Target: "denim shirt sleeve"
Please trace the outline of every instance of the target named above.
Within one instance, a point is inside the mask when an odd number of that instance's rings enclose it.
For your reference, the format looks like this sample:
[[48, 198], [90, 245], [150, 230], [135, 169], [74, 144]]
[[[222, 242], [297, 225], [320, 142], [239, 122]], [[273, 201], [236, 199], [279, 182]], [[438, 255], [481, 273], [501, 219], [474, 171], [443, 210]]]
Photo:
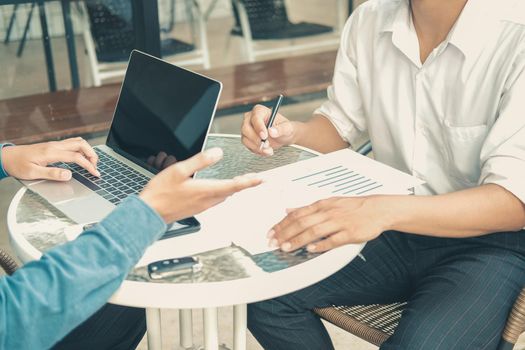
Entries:
[[2, 149], [6, 146], [13, 146], [13, 144], [7, 143], [3, 143], [5, 144], [0, 144], [0, 180], [4, 178], [9, 176], [5, 170], [4, 167], [2, 157]]
[[83, 233], [75, 240], [64, 244], [49, 251], [39, 260], [28, 263], [11, 276], [0, 279], [0, 349], [44, 349], [49, 348], [103, 306], [120, 285], [130, 270], [142, 256], [146, 248], [160, 237], [166, 231], [166, 225], [157, 213], [136, 196], [132, 196], [127, 199], [100, 223], [90, 230]]

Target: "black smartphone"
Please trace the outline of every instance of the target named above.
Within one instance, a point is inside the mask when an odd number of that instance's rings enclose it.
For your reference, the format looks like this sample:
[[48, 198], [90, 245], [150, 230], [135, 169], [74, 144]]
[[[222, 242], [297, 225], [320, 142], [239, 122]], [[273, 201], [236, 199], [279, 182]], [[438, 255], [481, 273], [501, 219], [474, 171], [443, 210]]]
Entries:
[[198, 220], [194, 217], [190, 217], [173, 223], [168, 226], [167, 230], [164, 234], [159, 240], [180, 236], [199, 231], [201, 226]]

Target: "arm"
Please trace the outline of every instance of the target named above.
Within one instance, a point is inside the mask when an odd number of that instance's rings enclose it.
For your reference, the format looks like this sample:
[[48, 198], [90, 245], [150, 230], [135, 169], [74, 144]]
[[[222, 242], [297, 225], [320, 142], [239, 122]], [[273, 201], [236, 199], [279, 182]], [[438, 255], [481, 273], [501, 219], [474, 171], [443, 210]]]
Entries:
[[159, 215], [137, 197], [128, 199], [103, 221], [93, 229], [82, 234], [77, 240], [67, 243], [48, 252], [38, 261], [30, 262], [11, 276], [0, 279], [0, 349], [44, 349], [50, 347], [100, 308], [117, 289], [129, 271], [142, 255], [146, 247], [156, 240], [165, 230], [165, 225]]
[[304, 123], [298, 122], [294, 122], [295, 124], [296, 136], [292, 143], [315, 150], [321, 153], [327, 153], [346, 148], [350, 146], [348, 142], [341, 138], [337, 130], [327, 117], [320, 114], [315, 114], [310, 120]]
[[[318, 109], [314, 113], [313, 117], [307, 122], [290, 121], [281, 114], [277, 115], [273, 127], [267, 130], [266, 125], [271, 113], [270, 109], [259, 105], [255, 106], [252, 111], [245, 114], [241, 132], [243, 144], [254, 153], [265, 156], [271, 156], [274, 150], [286, 145], [296, 144], [310, 148], [322, 153], [326, 153], [349, 147], [367, 131], [366, 126], [365, 114], [359, 88], [356, 58], [357, 24], [359, 17], [358, 10], [350, 18], [344, 28], [336, 61], [332, 85], [327, 89], [328, 100]], [[261, 151], [259, 148], [261, 140], [268, 138], [268, 144]]]
[[[277, 224], [269, 234], [274, 245], [279, 246], [284, 250], [290, 250], [307, 245], [310, 251], [324, 251], [348, 243], [364, 242], [373, 239], [385, 231], [394, 230], [428, 236], [458, 238], [478, 236], [496, 232], [517, 231], [525, 227], [525, 120], [523, 116], [523, 97], [525, 93], [525, 47], [514, 64], [515, 69], [507, 81], [506, 91], [499, 102], [498, 118], [490, 130], [480, 153], [480, 171], [479, 186], [451, 193], [432, 196], [383, 196], [332, 198], [315, 203], [307, 207], [292, 211], [283, 221]], [[322, 238], [327, 238], [320, 242], [313, 243]]]
[[402, 196], [380, 197], [375, 199], [375, 203], [382, 208], [397, 208], [387, 215], [389, 221], [385, 229], [431, 236], [457, 238], [478, 236], [496, 232], [520, 231], [525, 225], [525, 205], [515, 196], [503, 187], [493, 184], [489, 184], [478, 187], [443, 195], [431, 196]]
[[[100, 308], [117, 289], [129, 271], [142, 255], [145, 249], [165, 231], [166, 224], [198, 213], [224, 200], [235, 192], [259, 184], [260, 180], [245, 176], [230, 180], [195, 180], [190, 177], [195, 172], [215, 163], [222, 158], [222, 150], [212, 149], [167, 168], [150, 181], [139, 197], [129, 197], [95, 228], [80, 235], [75, 241], [69, 242], [48, 252], [38, 261], [31, 262], [18, 270], [12, 276], [0, 278], [0, 349], [42, 349], [50, 347]], [[32, 169], [32, 155], [24, 154], [20, 159], [26, 159], [30, 164], [18, 164], [19, 169]]]
[[453, 193], [433, 196], [390, 196], [382, 195], [366, 197], [336, 197], [320, 201], [306, 207], [290, 211], [285, 219], [273, 227], [269, 234], [273, 246], [278, 247], [285, 251], [292, 251], [305, 245], [310, 252], [319, 252], [326, 251], [345, 244], [366, 242], [375, 238], [384, 232], [392, 230], [421, 235], [438, 237], [461, 238], [479, 236], [496, 232], [518, 231], [525, 227], [525, 205], [514, 195], [499, 185], [489, 184]]

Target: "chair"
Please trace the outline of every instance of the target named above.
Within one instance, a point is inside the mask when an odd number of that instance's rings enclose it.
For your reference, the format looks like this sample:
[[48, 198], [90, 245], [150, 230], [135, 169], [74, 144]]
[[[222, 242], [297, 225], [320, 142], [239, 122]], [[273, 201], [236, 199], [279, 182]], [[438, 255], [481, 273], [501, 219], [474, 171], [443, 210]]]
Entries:
[[[232, 35], [242, 36], [243, 38], [249, 61], [254, 62], [257, 57], [281, 53], [288, 53], [293, 51], [313, 49], [325, 46], [338, 46], [340, 38], [337, 31], [330, 27], [314, 23], [303, 22], [297, 23], [293, 23], [289, 21], [285, 5], [285, 0], [232, 0], [232, 5], [236, 22], [235, 26], [232, 30]], [[337, 34], [328, 37], [324, 36], [312, 41], [313, 42], [291, 45], [285, 47], [258, 49], [254, 41], [294, 39], [314, 36], [328, 33], [332, 33]], [[338, 30], [341, 30], [347, 17], [345, 9], [345, 4], [344, 0], [337, 0]]]
[[[407, 302], [400, 302], [398, 303], [380, 305], [336, 306], [314, 309], [315, 313], [325, 320], [377, 346], [381, 346], [394, 332]], [[521, 334], [525, 332], [525, 288], [523, 288], [515, 303], [509, 316], [501, 338], [498, 350], [512, 350]]]
[[[403, 311], [407, 304], [406, 302], [395, 303], [382, 305], [378, 304], [370, 305], [346, 306], [336, 306], [314, 309], [315, 313], [325, 320], [377, 346], [381, 346], [394, 332], [401, 317]], [[511, 350], [514, 346], [521, 334], [525, 332], [525, 286], [516, 300], [509, 316], [501, 338], [498, 350]], [[367, 142], [356, 151], [365, 155], [372, 151], [372, 146], [370, 142]]]
[[[83, 35], [94, 85], [99, 86], [106, 80], [124, 75], [126, 64], [135, 45], [135, 34], [132, 21], [132, 12], [130, 0], [89, 0], [82, 5], [83, 21]], [[195, 43], [191, 44], [173, 38], [161, 39], [161, 51], [163, 59], [182, 65], [202, 65], [207, 70], [210, 66], [206, 28], [198, 2], [194, 0], [185, 0], [186, 10], [194, 41], [196, 41], [195, 32], [197, 25], [200, 35], [198, 48]]]
[[7, 254], [4, 250], [0, 249], [0, 267], [9, 275], [13, 274], [18, 267], [18, 265], [11, 256]]

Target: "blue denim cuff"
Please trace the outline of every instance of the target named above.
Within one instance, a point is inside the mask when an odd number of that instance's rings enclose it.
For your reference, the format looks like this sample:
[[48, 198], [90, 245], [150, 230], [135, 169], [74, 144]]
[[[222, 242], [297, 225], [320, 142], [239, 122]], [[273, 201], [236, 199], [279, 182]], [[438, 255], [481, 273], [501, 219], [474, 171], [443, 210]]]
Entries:
[[145, 249], [161, 237], [165, 233], [167, 226], [164, 221], [157, 212], [137, 196], [133, 195], [127, 198], [111, 213], [106, 218], [101, 221], [99, 225], [105, 228], [110, 234], [112, 240], [116, 241], [117, 245], [121, 247], [125, 247], [131, 254], [130, 258], [138, 260], [142, 255]]
[[2, 179], [9, 176], [5, 170], [3, 165], [2, 156], [2, 149], [7, 146], [13, 146], [13, 144], [9, 143], [3, 143], [5, 144], [0, 144], [0, 179]]

